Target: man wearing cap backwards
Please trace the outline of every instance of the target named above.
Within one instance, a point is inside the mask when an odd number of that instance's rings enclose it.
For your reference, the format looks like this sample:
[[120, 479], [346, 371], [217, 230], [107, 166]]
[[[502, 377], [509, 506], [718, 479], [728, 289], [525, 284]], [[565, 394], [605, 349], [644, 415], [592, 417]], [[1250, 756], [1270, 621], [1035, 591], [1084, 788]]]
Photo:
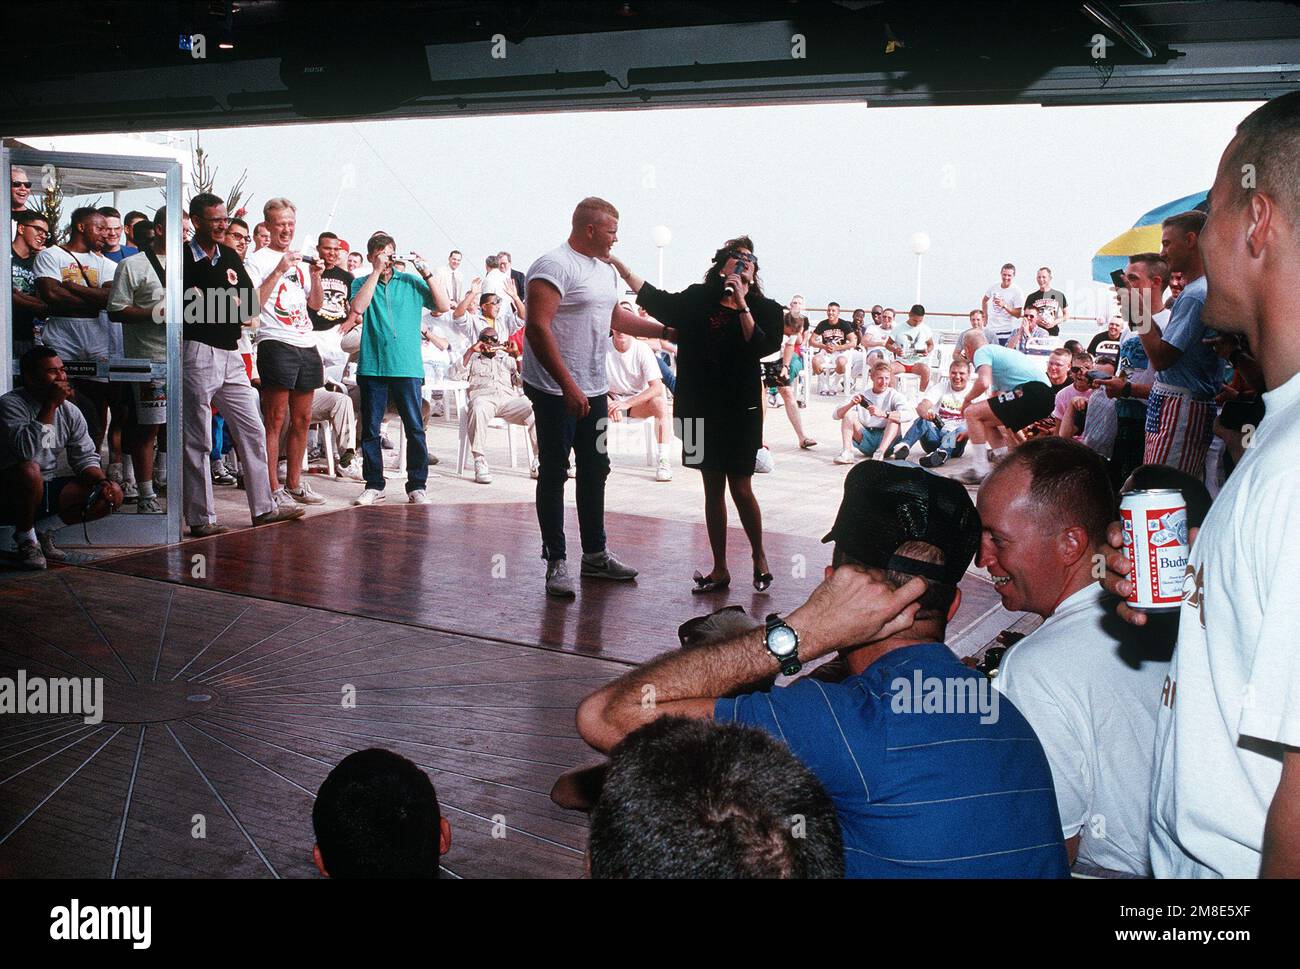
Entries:
[[[1106, 460], [1086, 446], [1057, 436], [1034, 438], [1010, 453], [982, 485], [977, 501], [983, 532], [978, 564], [987, 568], [1007, 610], [1036, 613], [1046, 621], [1003, 656], [994, 685], [1023, 713], [1042, 743], [1051, 768], [1067, 849], [1082, 873], [1100, 870], [1144, 877], [1150, 874], [1147, 838], [1156, 718], [1173, 644], [1169, 635], [1150, 635], [1120, 621], [1093, 574], [1095, 555], [1107, 548], [1106, 531], [1115, 509]], [[1175, 469], [1150, 467], [1157, 473], [1179, 474]]]
[[[757, 725], [781, 740], [818, 776], [834, 800], [843, 830], [848, 877], [1064, 877], [1068, 864], [1048, 764], [1041, 745], [1022, 715], [942, 644], [946, 626], [961, 602], [958, 586], [981, 540], [978, 514], [961, 484], [916, 467], [874, 462], [857, 465], [846, 477], [844, 497], [828, 541], [835, 541], [831, 567], [808, 601], [784, 619], [770, 615], [765, 628], [657, 658], [588, 696], [577, 709], [578, 732], [594, 747], [607, 752], [637, 727], [667, 714]], [[839, 684], [804, 678], [782, 688], [770, 688], [776, 673], [796, 674], [802, 663], [842, 650], [851, 674]]]

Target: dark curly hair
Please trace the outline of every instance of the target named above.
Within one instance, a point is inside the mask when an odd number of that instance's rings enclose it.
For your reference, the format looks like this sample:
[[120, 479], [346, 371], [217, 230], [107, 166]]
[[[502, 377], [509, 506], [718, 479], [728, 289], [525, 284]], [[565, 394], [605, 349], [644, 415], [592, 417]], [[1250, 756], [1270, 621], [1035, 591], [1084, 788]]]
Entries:
[[[702, 281], [705, 286], [712, 290], [716, 291], [718, 298], [722, 297], [724, 282], [719, 274], [735, 249], [743, 249], [752, 254], [754, 250], [752, 240], [746, 234], [727, 241], [714, 255], [712, 264], [704, 276]], [[755, 258], [755, 275], [754, 280], [749, 291], [763, 297], [761, 282], [757, 272], [757, 261]]]

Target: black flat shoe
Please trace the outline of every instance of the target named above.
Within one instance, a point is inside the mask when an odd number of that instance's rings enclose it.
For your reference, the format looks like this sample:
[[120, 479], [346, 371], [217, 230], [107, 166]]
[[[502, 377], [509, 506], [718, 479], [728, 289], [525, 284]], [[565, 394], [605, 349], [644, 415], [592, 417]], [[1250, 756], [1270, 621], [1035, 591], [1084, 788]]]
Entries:
[[693, 575], [695, 586], [691, 589], [692, 594], [702, 594], [725, 589], [730, 585], [730, 576], [720, 580], [713, 579], [703, 575], [697, 571]]
[[753, 585], [756, 591], [761, 592], [765, 592], [771, 585], [775, 577], [771, 573], [755, 571], [753, 577]]

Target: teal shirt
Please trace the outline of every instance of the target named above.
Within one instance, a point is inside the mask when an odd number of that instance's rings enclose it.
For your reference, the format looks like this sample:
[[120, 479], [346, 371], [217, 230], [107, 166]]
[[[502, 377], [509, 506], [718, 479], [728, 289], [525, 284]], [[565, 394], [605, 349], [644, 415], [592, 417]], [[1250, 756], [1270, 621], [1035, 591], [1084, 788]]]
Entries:
[[991, 390], [994, 395], [1009, 391], [1022, 384], [1034, 381], [1050, 384], [1044, 372], [1033, 359], [1015, 350], [993, 344], [989, 344], [979, 348], [974, 354], [973, 363], [976, 370], [982, 365], [990, 365], [992, 372], [992, 386]]
[[[422, 279], [410, 273], [394, 272], [387, 283], [378, 281], [372, 300], [364, 313], [357, 372], [357, 376], [372, 376], [424, 378], [424, 370], [421, 352], [421, 322], [423, 308], [436, 309], [431, 291]], [[368, 277], [358, 277], [352, 282], [351, 297], [354, 301]]]

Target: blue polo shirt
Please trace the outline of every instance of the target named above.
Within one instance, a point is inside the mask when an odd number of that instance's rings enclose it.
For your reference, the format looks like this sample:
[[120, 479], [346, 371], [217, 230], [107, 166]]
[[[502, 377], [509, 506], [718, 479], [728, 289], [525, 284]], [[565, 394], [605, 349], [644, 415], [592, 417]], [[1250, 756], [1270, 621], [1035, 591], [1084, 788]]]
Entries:
[[[835, 803], [844, 839], [846, 876], [860, 878], [899, 877], [1068, 877], [1068, 868], [1050, 768], [1033, 728], [1004, 696], [991, 708], [993, 690], [984, 675], [962, 664], [944, 644], [927, 642], [892, 650], [861, 673], [834, 684], [805, 677], [784, 688], [716, 701], [714, 719], [760, 727], [782, 741], [818, 776]], [[936, 688], [943, 694], [968, 698], [939, 709], [925, 698]]]

